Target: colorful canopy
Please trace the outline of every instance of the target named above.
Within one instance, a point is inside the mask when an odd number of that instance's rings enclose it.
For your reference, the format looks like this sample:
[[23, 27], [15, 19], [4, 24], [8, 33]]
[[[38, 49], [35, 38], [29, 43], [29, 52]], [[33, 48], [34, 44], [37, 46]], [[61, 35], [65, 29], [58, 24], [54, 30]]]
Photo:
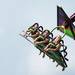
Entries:
[[[67, 35], [75, 39], [75, 27], [73, 23], [75, 18], [73, 14], [73, 17], [69, 18], [65, 12], [62, 8], [62, 7], [57, 6], [57, 26], [63, 26], [65, 28], [63, 29], [59, 28], [57, 29], [63, 32]], [[72, 20], [73, 20], [73, 21], [72, 22]]]

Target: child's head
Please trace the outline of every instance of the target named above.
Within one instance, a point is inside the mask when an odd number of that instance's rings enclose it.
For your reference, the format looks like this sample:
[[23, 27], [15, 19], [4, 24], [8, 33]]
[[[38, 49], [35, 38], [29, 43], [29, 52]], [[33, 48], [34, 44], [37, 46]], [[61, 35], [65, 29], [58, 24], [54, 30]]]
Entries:
[[50, 35], [50, 31], [48, 30], [44, 30], [42, 34], [44, 35], [42, 36], [48, 37]]
[[57, 44], [60, 43], [61, 39], [61, 37], [62, 36], [58, 35], [54, 38], [54, 42]]

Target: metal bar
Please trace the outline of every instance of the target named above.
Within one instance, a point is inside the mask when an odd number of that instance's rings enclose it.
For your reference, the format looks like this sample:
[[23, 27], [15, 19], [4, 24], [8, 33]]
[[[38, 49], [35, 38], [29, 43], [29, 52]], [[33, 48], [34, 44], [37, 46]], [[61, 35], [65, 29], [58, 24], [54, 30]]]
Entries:
[[35, 44], [26, 37], [21, 34], [18, 34], [21, 36], [31, 43], [32, 44], [34, 45]]

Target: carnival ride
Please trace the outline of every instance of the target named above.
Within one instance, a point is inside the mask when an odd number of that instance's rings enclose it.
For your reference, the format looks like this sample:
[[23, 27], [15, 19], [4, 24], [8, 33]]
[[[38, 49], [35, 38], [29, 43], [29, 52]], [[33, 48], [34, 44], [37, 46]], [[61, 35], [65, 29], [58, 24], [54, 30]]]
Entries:
[[[43, 34], [45, 31], [45, 29], [37, 23], [35, 23], [30, 27], [26, 30], [28, 31], [23, 30], [20, 34], [20, 35], [30, 42], [32, 43], [30, 44], [33, 44], [40, 52], [40, 54], [43, 53], [43, 58], [44, 58], [46, 54], [51, 60], [52, 58], [53, 62], [57, 62], [57, 65], [56, 66], [60, 65], [62, 67], [62, 71], [66, 70], [64, 69], [67, 68], [67, 63], [65, 62], [69, 60], [66, 58], [67, 54], [67, 47], [64, 42], [63, 37], [64, 39], [65, 35], [67, 35], [71, 37], [75, 40], [75, 27], [73, 23], [74, 23], [75, 19], [75, 14], [74, 14], [69, 18], [65, 12], [62, 8], [62, 7], [57, 6], [57, 27], [53, 28], [53, 30], [49, 31], [51, 30], [46, 30], [50, 33], [49, 34], [47, 37], [43, 36]], [[60, 42], [56, 44], [52, 41], [55, 39], [57, 38], [55, 37], [54, 36], [54, 32], [52, 31], [57, 30], [55, 29], [59, 30], [64, 33], [62, 37], [60, 34], [61, 37]], [[45, 48], [49, 43], [51, 45], [49, 47], [51, 50], [46, 51], [45, 52]], [[41, 38], [37, 43], [39, 42], [38, 46], [35, 42], [35, 39], [40, 37]], [[48, 39], [49, 42], [45, 44], [44, 45], [45, 39]], [[60, 44], [61, 45], [60, 48], [58, 48], [56, 47]], [[55, 49], [56, 50], [57, 51], [54, 51], [52, 49]], [[46, 34], [47, 35], [45, 32], [44, 36]], [[43, 43], [40, 43], [41, 42]], [[56, 49], [59, 49], [57, 50]]]

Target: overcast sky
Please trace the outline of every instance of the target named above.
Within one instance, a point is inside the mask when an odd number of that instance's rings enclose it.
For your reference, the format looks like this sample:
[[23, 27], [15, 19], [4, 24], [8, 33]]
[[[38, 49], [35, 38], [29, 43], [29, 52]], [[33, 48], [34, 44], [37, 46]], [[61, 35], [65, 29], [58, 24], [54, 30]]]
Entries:
[[[30, 26], [36, 22], [37, 22], [45, 28], [43, 29], [47, 29], [51, 30], [55, 27], [57, 26], [57, 10], [56, 6], [58, 5], [62, 6], [66, 13], [70, 16], [75, 12], [75, 1], [73, 0], [0, 0], [0, 75], [75, 75], [75, 45], [75, 41], [67, 36], [64, 39], [66, 46], [67, 44], [68, 50], [67, 48], [69, 61], [68, 63], [67, 61], [68, 67], [64, 72], [61, 71], [61, 67], [56, 68], [56, 63], [51, 62], [51, 60], [49, 60], [47, 56], [43, 59], [42, 60], [42, 55], [39, 56], [39, 50], [35, 48], [32, 44], [20, 36], [19, 37], [19, 33], [24, 29], [26, 29]], [[59, 34], [57, 30], [53, 34], [58, 33], [55, 35]]]

